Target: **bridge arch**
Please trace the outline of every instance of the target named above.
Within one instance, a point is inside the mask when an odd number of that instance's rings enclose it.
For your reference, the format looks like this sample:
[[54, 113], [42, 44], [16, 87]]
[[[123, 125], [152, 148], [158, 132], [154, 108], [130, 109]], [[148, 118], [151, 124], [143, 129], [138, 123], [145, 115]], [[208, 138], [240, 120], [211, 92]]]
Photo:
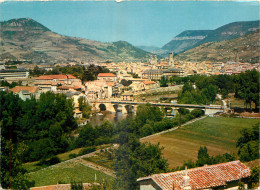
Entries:
[[99, 106], [100, 111], [106, 111], [107, 109], [105, 104], [101, 103]]

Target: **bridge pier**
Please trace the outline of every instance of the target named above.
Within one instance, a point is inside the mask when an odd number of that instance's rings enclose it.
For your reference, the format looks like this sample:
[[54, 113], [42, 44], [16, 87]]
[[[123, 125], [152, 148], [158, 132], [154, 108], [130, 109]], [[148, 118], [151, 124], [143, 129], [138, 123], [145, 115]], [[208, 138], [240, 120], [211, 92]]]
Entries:
[[122, 106], [121, 110], [122, 114], [127, 114], [128, 112], [126, 106]]

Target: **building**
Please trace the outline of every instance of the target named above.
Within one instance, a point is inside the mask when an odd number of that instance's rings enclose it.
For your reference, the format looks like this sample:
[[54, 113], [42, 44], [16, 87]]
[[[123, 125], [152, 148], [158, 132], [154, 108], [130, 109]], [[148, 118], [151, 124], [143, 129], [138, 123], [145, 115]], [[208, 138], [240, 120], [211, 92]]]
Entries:
[[82, 118], [82, 111], [78, 110], [80, 109], [75, 109], [74, 112], [74, 118]]
[[33, 84], [36, 86], [38, 86], [40, 91], [42, 92], [46, 92], [51, 91], [56, 92], [57, 90], [57, 84], [56, 82], [46, 81], [40, 81], [42, 82], [37, 82]]
[[121, 101], [133, 101], [134, 100], [133, 97], [133, 93], [129, 92], [126, 92], [122, 94], [121, 97]]
[[39, 90], [40, 89], [36, 86], [17, 86], [9, 90], [15, 94], [18, 94], [21, 99], [25, 101], [27, 99], [31, 99], [32, 95], [33, 96], [37, 99], [38, 99], [40, 95]]
[[184, 76], [184, 71], [182, 69], [178, 68], [170, 68], [168, 69], [163, 71], [163, 76], [164, 76], [168, 79], [174, 76], [179, 76], [180, 77]]
[[155, 174], [151, 176], [140, 178], [137, 180], [140, 185], [140, 190], [182, 190], [182, 189], [186, 190], [207, 189], [231, 189], [233, 190], [238, 189], [238, 184], [239, 180], [245, 183], [245, 188], [247, 188], [247, 184], [249, 176], [251, 175], [249, 167], [237, 160], [237, 161], [228, 162], [215, 165], [206, 166], [185, 170], [173, 172], [169, 173]]
[[2, 62], [0, 62], [0, 70], [4, 70], [5, 68], [5, 64]]
[[98, 98], [100, 99], [111, 98], [114, 92], [114, 89], [115, 83], [111, 82], [106, 82], [105, 80], [101, 79], [100, 80], [90, 81], [86, 82], [85, 85], [85, 92], [87, 96], [88, 99], [92, 100]]
[[169, 65], [170, 67], [174, 67], [174, 63], [173, 54], [171, 51], [169, 54], [169, 58], [168, 62], [169, 60]]
[[111, 73], [99, 73], [97, 77], [97, 80], [103, 80], [107, 82], [116, 82], [117, 78], [117, 76], [115, 74]]
[[29, 76], [29, 71], [28, 71], [25, 69], [2, 69], [4, 70], [0, 70], [0, 77], [4, 77], [5, 80], [12, 79], [14, 78], [19, 79], [28, 78]]
[[144, 87], [145, 90], [154, 89], [159, 87], [159, 86], [156, 82], [152, 81], [143, 81]]
[[163, 71], [156, 69], [147, 69], [149, 70], [145, 70], [142, 74], [142, 78], [145, 79], [156, 80], [160, 80], [163, 74]]
[[56, 82], [58, 84], [65, 84], [69, 85], [73, 83], [74, 82], [76, 82], [80, 79], [75, 79], [77, 78], [72, 75], [65, 75], [62, 74], [58, 75], [42, 75], [36, 78], [36, 81], [39, 82]]

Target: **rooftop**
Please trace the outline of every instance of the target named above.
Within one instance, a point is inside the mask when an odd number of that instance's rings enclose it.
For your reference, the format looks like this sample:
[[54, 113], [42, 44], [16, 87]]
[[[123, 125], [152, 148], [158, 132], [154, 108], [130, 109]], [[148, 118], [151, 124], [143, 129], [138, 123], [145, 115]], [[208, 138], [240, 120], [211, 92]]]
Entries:
[[191, 190], [200, 189], [204, 189], [214, 187], [225, 186], [229, 182], [236, 181], [240, 179], [250, 177], [250, 168], [245, 165], [238, 160], [236, 161], [228, 162], [215, 165], [205, 166], [191, 169], [168, 173], [159, 174], [155, 174], [151, 176], [137, 179], [138, 182], [146, 180], [152, 180], [161, 188], [165, 190], [170, 190], [174, 189], [181, 190], [183, 185], [183, 178], [186, 174], [186, 171], [190, 179]]
[[143, 83], [147, 85], [151, 84], [155, 84], [155, 82], [153, 81], [143, 81]]
[[35, 93], [38, 89], [38, 87], [36, 86], [17, 86], [9, 90], [12, 91], [14, 93], [19, 93], [21, 91], [27, 91], [31, 93]]
[[75, 79], [77, 78], [72, 75], [64, 75], [60, 74], [62, 75], [42, 75], [35, 79], [38, 80], [46, 80], [61, 79], [68, 79], [66, 78], [71, 79]]
[[116, 75], [112, 73], [100, 73], [99, 72], [98, 77], [116, 77]]
[[156, 69], [149, 69], [147, 70], [146, 70], [142, 73], [145, 74], [163, 74], [163, 71]]

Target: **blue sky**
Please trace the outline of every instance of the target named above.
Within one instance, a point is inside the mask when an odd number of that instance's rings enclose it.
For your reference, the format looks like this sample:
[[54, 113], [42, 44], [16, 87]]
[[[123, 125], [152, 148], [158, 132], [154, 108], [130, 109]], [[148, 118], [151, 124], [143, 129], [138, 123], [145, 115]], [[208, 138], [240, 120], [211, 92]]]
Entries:
[[5, 21], [14, 18], [22, 18], [29, 17], [39, 22], [55, 32], [61, 34], [69, 36], [79, 37], [106, 42], [111, 42], [121, 40], [127, 41], [135, 45], [152, 45], [160, 47], [168, 42], [184, 30], [215, 29], [225, 24], [236, 21], [244, 21], [259, 20], [259, 2], [241, 2], [215, 1], [211, 2], [205, 1], [192, 1], [188, 2], [182, 1], [177, 2], [171, 1], [137, 1], [117, 3], [113, 1], [70, 1], [36, 2], [24, 2], [8, 1], [0, 4], [0, 20]]

